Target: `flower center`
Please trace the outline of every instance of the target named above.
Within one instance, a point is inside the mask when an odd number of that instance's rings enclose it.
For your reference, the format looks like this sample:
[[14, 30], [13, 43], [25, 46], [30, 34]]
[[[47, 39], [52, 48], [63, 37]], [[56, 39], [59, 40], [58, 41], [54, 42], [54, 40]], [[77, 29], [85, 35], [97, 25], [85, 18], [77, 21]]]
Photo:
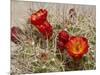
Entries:
[[80, 52], [82, 50], [82, 46], [81, 46], [80, 42], [76, 42], [78, 43], [75, 43], [73, 50], [75, 52]]

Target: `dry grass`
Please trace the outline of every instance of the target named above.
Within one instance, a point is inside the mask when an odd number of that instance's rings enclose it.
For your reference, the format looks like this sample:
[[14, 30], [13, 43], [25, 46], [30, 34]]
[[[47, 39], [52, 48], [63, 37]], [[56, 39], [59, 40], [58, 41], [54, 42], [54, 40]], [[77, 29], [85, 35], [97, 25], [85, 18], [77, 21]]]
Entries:
[[[86, 7], [93, 8], [94, 10], [88, 11], [83, 11], [87, 13], [81, 13], [83, 12], [78, 9], [81, 9], [82, 11], [82, 6], [80, 5], [65, 5], [65, 9], [67, 9], [67, 13], [69, 11], [68, 9], [72, 8], [74, 6], [75, 9], [77, 14], [75, 23], [71, 23], [74, 21], [71, 22], [71, 19], [68, 18], [68, 15], [66, 18], [66, 12], [63, 13], [63, 11], [64, 11], [62, 8], [63, 5], [57, 4], [47, 4], [48, 6], [43, 5], [43, 3], [39, 6], [35, 3], [33, 3], [33, 5], [35, 4], [35, 7], [31, 8], [34, 13], [33, 8], [36, 12], [36, 5], [37, 5], [37, 9], [41, 8], [39, 7], [44, 8], [43, 7], [47, 9], [49, 13], [48, 18], [49, 22], [53, 25], [53, 35], [51, 39], [52, 40], [45, 40], [42, 38], [41, 38], [42, 36], [34, 26], [32, 26], [28, 23], [27, 22], [27, 18], [25, 21], [26, 23], [20, 23], [19, 26], [19, 28], [22, 24], [23, 28], [22, 27], [24, 35], [32, 39], [26, 40], [27, 39], [21, 40], [24, 38], [22, 37], [20, 38], [21, 44], [17, 44], [17, 45], [12, 42], [11, 43], [11, 73], [14, 74], [18, 74], [35, 73], [52, 72], [61, 72], [68, 71], [85, 70], [92, 70], [96, 68], [96, 59], [95, 61], [96, 53], [96, 33], [95, 15], [95, 6], [87, 6], [85, 7], [83, 6], [85, 10]], [[89, 50], [87, 54], [82, 58], [82, 60], [76, 62], [72, 60], [69, 56], [64, 53], [65, 54], [61, 54], [57, 48], [56, 47], [56, 43], [58, 32], [63, 29], [67, 30], [69, 34], [77, 36], [83, 36], [87, 38], [89, 42]], [[57, 7], [55, 8], [51, 8], [50, 10], [50, 6], [55, 6]], [[55, 14], [54, 14], [52, 10], [53, 10], [55, 9]], [[30, 9], [29, 11], [28, 9], [27, 12], [30, 12], [29, 14], [31, 14]], [[17, 3], [19, 3], [15, 1], [12, 5], [15, 3], [16, 3], [17, 6]], [[14, 9], [12, 7], [12, 13], [13, 13]], [[16, 23], [15, 19], [12, 23], [12, 25], [15, 21]], [[60, 15], [62, 12], [63, 14], [60, 17]], [[12, 17], [12, 21], [14, 18], [15, 17]], [[93, 12], [94, 12], [92, 15], [90, 14]], [[57, 10], [59, 10], [58, 12], [57, 14]], [[24, 2], [20, 2], [23, 3], [24, 5]], [[60, 5], [59, 7], [56, 6]], [[31, 1], [30, 3], [32, 3]], [[28, 2], [27, 4], [29, 4]], [[61, 18], [58, 18], [59, 17]]]

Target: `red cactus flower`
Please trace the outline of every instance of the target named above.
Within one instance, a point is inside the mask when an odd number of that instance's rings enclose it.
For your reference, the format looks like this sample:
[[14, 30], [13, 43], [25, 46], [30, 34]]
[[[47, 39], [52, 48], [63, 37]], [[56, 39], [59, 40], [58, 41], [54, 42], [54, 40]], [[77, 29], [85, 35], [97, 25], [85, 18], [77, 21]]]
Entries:
[[37, 28], [43, 36], [45, 39], [49, 39], [52, 35], [53, 31], [52, 27], [48, 21], [45, 21], [44, 23], [39, 26], [37, 26]]
[[65, 31], [61, 31], [60, 33], [59, 31], [58, 40], [63, 42], [64, 42], [64, 43], [68, 41], [69, 37], [69, 34]]
[[65, 48], [65, 45], [69, 39], [69, 35], [66, 31], [63, 31], [59, 32], [57, 43], [57, 48], [59, 48], [61, 52], [63, 52]]
[[43, 9], [38, 10], [36, 13], [34, 13], [32, 14], [30, 18], [31, 23], [37, 26], [38, 25], [39, 25], [44, 22], [47, 18], [47, 10]]
[[18, 34], [20, 34], [20, 32], [22, 32], [20, 28], [16, 27], [12, 27], [11, 30], [11, 41], [12, 41], [16, 44], [21, 41], [18, 40], [19, 37]]
[[40, 9], [40, 10], [33, 14], [32, 14], [31, 18], [31, 22], [35, 27], [36, 25], [36, 27], [46, 40], [48, 38], [49, 39], [52, 35], [53, 30], [51, 25], [50, 24], [47, 20], [47, 11], [44, 9]]
[[78, 60], [82, 58], [84, 54], [86, 54], [88, 51], [89, 45], [88, 44], [88, 40], [86, 38], [82, 37], [71, 37], [69, 41], [67, 42], [65, 46], [67, 50], [67, 51], [72, 58], [76, 60]]

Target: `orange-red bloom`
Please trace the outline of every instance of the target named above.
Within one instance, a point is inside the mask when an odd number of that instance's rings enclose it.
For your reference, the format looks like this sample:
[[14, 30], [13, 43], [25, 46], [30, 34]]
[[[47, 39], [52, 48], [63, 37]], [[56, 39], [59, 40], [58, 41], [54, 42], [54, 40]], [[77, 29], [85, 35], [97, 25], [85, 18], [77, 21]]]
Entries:
[[53, 31], [51, 24], [47, 21], [44, 22], [44, 23], [37, 27], [37, 28], [41, 34], [42, 34], [45, 39], [49, 39], [52, 35]]
[[39, 25], [44, 22], [47, 18], [47, 12], [48, 14], [47, 10], [43, 9], [41, 9], [31, 15], [30, 19], [31, 23], [37, 26], [38, 25]]
[[49, 39], [52, 35], [53, 31], [51, 24], [48, 22], [47, 17], [47, 12], [48, 14], [47, 10], [43, 9], [38, 10], [36, 13], [34, 13], [32, 14], [30, 18], [31, 24], [35, 26], [43, 36], [45, 39]]
[[86, 38], [82, 37], [71, 37], [69, 41], [67, 42], [65, 46], [67, 49], [67, 51], [72, 58], [76, 60], [79, 59], [81, 59], [85, 53], [86, 54], [88, 52], [88, 48], [89, 48], [88, 44], [88, 40]]

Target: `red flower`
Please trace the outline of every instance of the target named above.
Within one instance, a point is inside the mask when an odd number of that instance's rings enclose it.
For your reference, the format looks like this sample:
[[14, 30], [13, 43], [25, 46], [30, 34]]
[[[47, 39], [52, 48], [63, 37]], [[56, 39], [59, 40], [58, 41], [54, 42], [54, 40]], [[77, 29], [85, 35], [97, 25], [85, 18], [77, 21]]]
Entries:
[[47, 11], [44, 9], [40, 9], [40, 10], [33, 14], [32, 13], [31, 19], [31, 23], [35, 26], [36, 26], [39, 31], [43, 36], [45, 39], [49, 39], [52, 35], [53, 30], [51, 25], [50, 24], [47, 20]]
[[63, 42], [64, 42], [64, 43], [68, 41], [69, 37], [69, 34], [65, 31], [61, 31], [60, 33], [59, 31], [58, 40]]
[[65, 48], [65, 45], [69, 39], [69, 34], [65, 31], [61, 31], [58, 36], [57, 44], [57, 48], [59, 48], [61, 52], [63, 52]]
[[88, 40], [86, 38], [82, 37], [71, 37], [69, 41], [67, 42], [65, 46], [67, 49], [67, 51], [72, 58], [76, 60], [81, 59], [85, 53], [86, 54], [88, 52], [88, 48], [89, 48], [88, 44]]
[[39, 26], [37, 26], [37, 28], [43, 36], [45, 39], [49, 39], [52, 35], [53, 31], [52, 27], [48, 21], [45, 21], [44, 23]]
[[12, 41], [16, 44], [21, 41], [17, 40], [19, 39], [18, 33], [19, 35], [21, 31], [22, 32], [20, 28], [16, 27], [12, 27], [11, 30], [11, 41]]
[[41, 9], [39, 10], [35, 13], [32, 14], [30, 19], [32, 24], [37, 25], [35, 26], [39, 25], [44, 22], [47, 18], [47, 11], [45, 9]]

